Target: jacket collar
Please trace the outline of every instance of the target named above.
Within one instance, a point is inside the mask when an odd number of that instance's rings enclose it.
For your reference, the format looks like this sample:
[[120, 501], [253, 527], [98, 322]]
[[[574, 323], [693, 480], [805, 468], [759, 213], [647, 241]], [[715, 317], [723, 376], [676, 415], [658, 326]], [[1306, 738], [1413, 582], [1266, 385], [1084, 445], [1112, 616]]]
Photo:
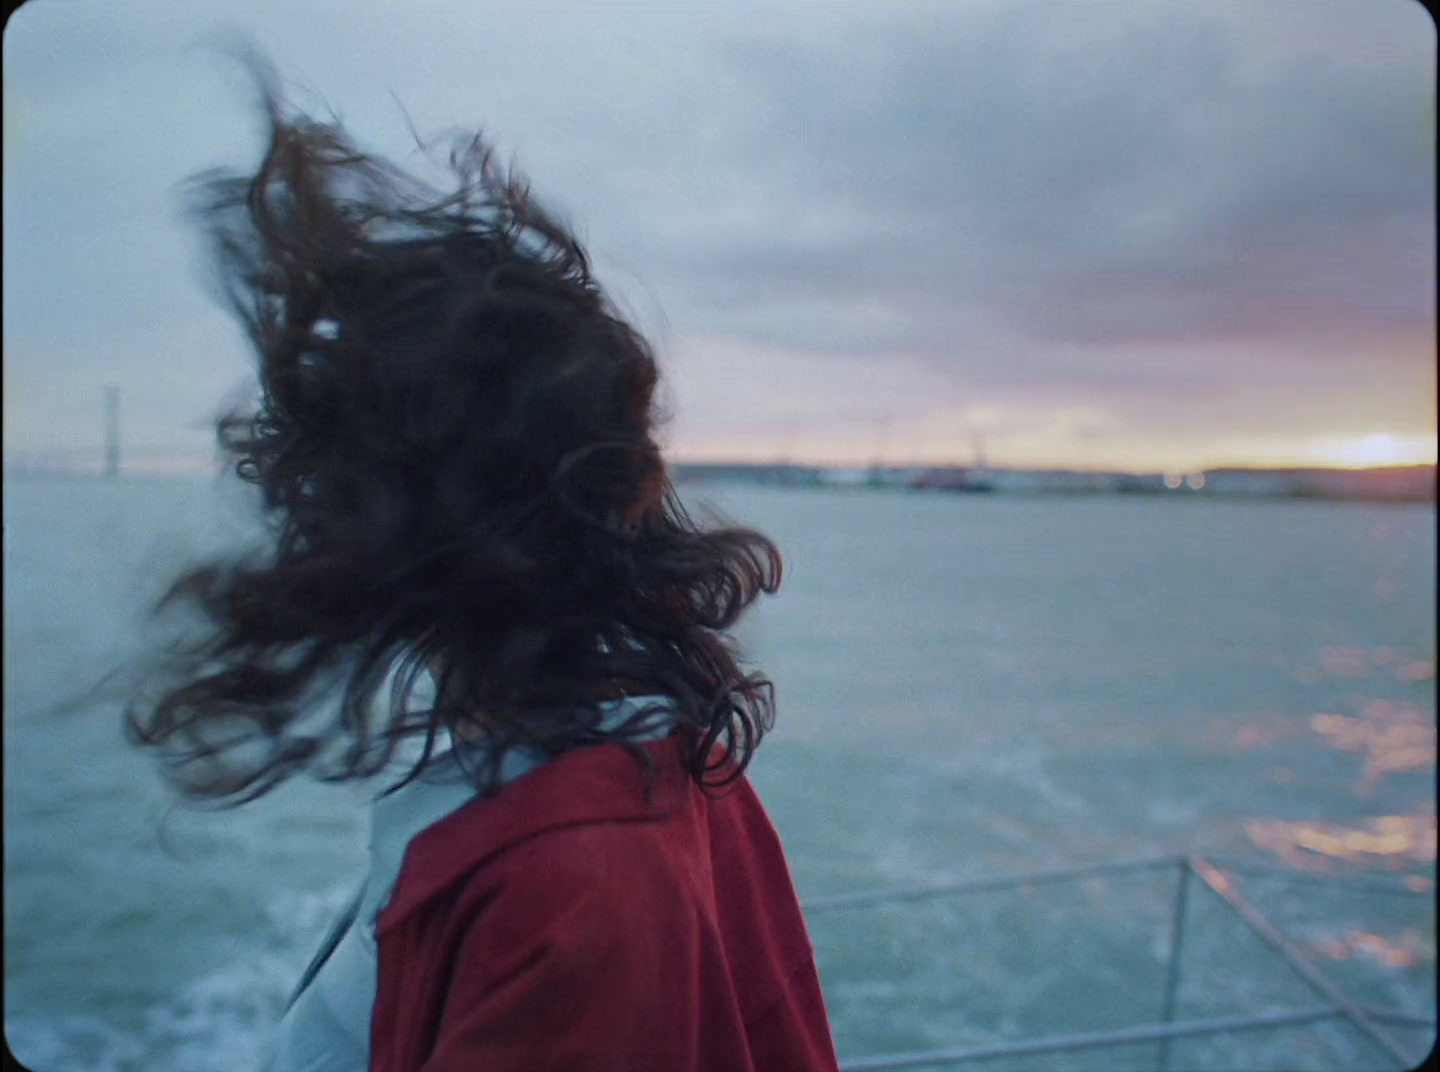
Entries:
[[422, 831], [410, 841], [393, 894], [375, 922], [377, 937], [480, 865], [516, 843], [555, 828], [588, 823], [618, 821], [655, 821], [683, 808], [691, 780], [680, 758], [681, 734], [676, 735], [642, 744], [655, 766], [653, 797], [647, 801], [644, 767], [622, 745], [610, 743], [584, 747], [552, 760], [500, 789], [493, 797], [478, 797]]

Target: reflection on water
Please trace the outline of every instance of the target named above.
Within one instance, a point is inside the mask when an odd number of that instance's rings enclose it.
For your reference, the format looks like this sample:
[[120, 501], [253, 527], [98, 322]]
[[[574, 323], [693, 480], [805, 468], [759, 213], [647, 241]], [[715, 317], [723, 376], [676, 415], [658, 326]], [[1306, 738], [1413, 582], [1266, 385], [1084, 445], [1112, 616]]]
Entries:
[[1421, 770], [1434, 767], [1437, 741], [1436, 729], [1417, 705], [1383, 700], [1368, 701], [1360, 717], [1348, 717], [1336, 714], [1315, 714], [1310, 721], [1311, 728], [1323, 736], [1330, 745], [1342, 751], [1366, 753], [1366, 757], [1359, 792], [1368, 793], [1379, 778], [1390, 772]]
[[1332, 676], [1349, 677], [1365, 675], [1370, 670], [1370, 654], [1363, 648], [1327, 647], [1321, 650], [1321, 661], [1325, 671]]
[[1304, 953], [1319, 955], [1336, 960], [1347, 960], [1353, 955], [1367, 957], [1383, 967], [1394, 968], [1410, 967], [1421, 960], [1433, 958], [1433, 949], [1428, 946], [1418, 930], [1406, 930], [1394, 939], [1366, 931], [1352, 930], [1342, 937], [1320, 939], [1299, 944], [1298, 948]]
[[1435, 675], [1435, 663], [1433, 659], [1405, 659], [1402, 653], [1392, 648], [1378, 648], [1372, 651], [1356, 647], [1325, 647], [1320, 650], [1320, 663], [1326, 673], [1335, 677], [1359, 677], [1367, 675], [1382, 667], [1394, 667], [1394, 674], [1397, 679], [1413, 683], [1432, 679]]
[[[1347, 824], [1255, 818], [1242, 824], [1246, 835], [1256, 847], [1270, 851], [1291, 866], [1311, 867], [1335, 860], [1379, 868], [1392, 868], [1414, 863], [1433, 864], [1436, 860], [1437, 826], [1433, 808], [1421, 814], [1377, 816]], [[1370, 797], [1381, 779], [1390, 774], [1435, 771], [1438, 736], [1433, 713], [1410, 700], [1352, 698], [1359, 714], [1315, 713], [1307, 723], [1322, 745], [1364, 758], [1361, 776], [1351, 789], [1357, 796]], [[1319, 654], [1324, 671], [1334, 677], [1362, 678], [1384, 667], [1399, 681], [1418, 683], [1435, 679], [1435, 660], [1413, 658], [1394, 648], [1326, 647]], [[1278, 720], [1266, 731], [1260, 727], [1245, 727], [1237, 735], [1237, 743], [1249, 746], [1268, 744], [1279, 735]], [[1286, 766], [1272, 769], [1272, 778], [1281, 784], [1291, 781], [1294, 773]], [[1357, 946], [1347, 945], [1346, 957]]]
[[1405, 664], [1399, 670], [1397, 675], [1400, 679], [1410, 682], [1417, 682], [1434, 679], [1437, 664], [1432, 660], [1416, 660]]
[[1249, 820], [1244, 823], [1245, 833], [1257, 847], [1271, 851], [1287, 863], [1300, 868], [1314, 859], [1306, 853], [1377, 867], [1399, 867], [1407, 864], [1436, 862], [1436, 816], [1391, 816], [1368, 819], [1361, 827], [1285, 820]]

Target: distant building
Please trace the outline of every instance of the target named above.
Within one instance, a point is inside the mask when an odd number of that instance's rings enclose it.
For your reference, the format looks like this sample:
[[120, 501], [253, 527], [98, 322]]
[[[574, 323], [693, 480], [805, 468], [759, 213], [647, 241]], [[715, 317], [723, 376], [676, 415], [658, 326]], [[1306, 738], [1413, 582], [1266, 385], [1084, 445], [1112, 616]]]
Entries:
[[1168, 490], [1165, 479], [1165, 475], [1161, 473], [1145, 474], [1115, 474], [1114, 489], [1117, 493], [1126, 494], [1158, 494]]
[[880, 482], [878, 472], [870, 468], [830, 468], [819, 470], [817, 474], [818, 483], [826, 486], [845, 487], [856, 487]]
[[1143, 474], [1053, 469], [1017, 469], [950, 466], [930, 467], [817, 467], [788, 464], [704, 463], [674, 463], [670, 474], [677, 483], [746, 483], [789, 487], [892, 488], [953, 492], [993, 491], [1008, 494], [1151, 494], [1169, 497], [1218, 496], [1296, 497], [1367, 500], [1436, 501], [1436, 466], [1422, 466], [1364, 470], [1223, 468], [1191, 473]]
[[1431, 501], [1436, 500], [1436, 466], [1415, 466], [1357, 470], [1305, 470], [1300, 478], [1301, 493], [1330, 498], [1355, 499]]
[[669, 467], [672, 479], [677, 483], [729, 483], [772, 484], [786, 486], [807, 486], [819, 483], [821, 470], [812, 467], [784, 464], [718, 463], [699, 462], [695, 463], [674, 463]]
[[1413, 466], [1355, 470], [1331, 469], [1289, 469], [1269, 470], [1223, 469], [1206, 471], [1205, 491], [1216, 494], [1287, 496], [1338, 499], [1419, 501], [1434, 501], [1436, 497], [1436, 466]]
[[1021, 493], [1089, 494], [1116, 490], [1118, 474], [1089, 471], [1016, 469], [991, 469], [988, 477], [997, 491]]
[[1294, 495], [1300, 492], [1302, 484], [1293, 471], [1233, 469], [1206, 470], [1204, 490], [1211, 494], [1278, 496]]

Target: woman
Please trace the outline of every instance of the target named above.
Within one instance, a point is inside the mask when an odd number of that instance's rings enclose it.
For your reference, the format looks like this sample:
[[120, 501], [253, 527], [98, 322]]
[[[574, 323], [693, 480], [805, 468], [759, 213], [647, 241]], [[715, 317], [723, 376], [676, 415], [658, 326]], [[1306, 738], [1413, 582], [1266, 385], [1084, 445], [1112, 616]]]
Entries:
[[270, 145], [254, 175], [211, 174], [197, 179], [195, 213], [212, 242], [224, 290], [255, 345], [263, 394], [256, 412], [222, 418], [219, 438], [241, 477], [259, 487], [275, 543], [263, 556], [216, 561], [183, 574], [160, 603], [198, 609], [207, 627], [127, 715], [134, 740], [157, 751], [182, 794], [223, 804], [247, 802], [303, 770], [333, 781], [381, 776], [413, 744], [403, 775], [373, 806], [370, 873], [302, 978], [280, 1026], [275, 1071], [641, 1069], [652, 1072], [834, 1069], [835, 1059], [811, 948], [778, 840], [743, 771], [773, 716], [770, 682], [743, 670], [726, 632], [759, 593], [776, 591], [782, 562], [774, 545], [753, 530], [697, 527], [676, 499], [654, 438], [656, 363], [647, 345], [602, 296], [578, 242], [494, 164], [479, 138], [460, 143], [448, 158], [456, 188], [441, 193], [353, 146], [340, 128], [293, 113], [269, 82], [264, 94]]

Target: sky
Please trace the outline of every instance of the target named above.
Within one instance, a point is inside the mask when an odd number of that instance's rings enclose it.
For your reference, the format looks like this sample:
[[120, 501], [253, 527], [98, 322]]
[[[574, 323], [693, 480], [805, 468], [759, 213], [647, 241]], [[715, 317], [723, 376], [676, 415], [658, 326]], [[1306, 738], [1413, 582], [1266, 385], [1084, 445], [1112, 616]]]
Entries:
[[184, 179], [210, 166], [254, 167], [262, 130], [244, 76], [214, 45], [237, 30], [269, 52], [302, 109], [339, 116], [358, 143], [417, 167], [411, 133], [480, 128], [586, 242], [603, 286], [652, 341], [662, 362], [663, 442], [672, 459], [914, 465], [953, 463], [1183, 472], [1210, 467], [1432, 463], [1436, 460], [1436, 27], [1416, 0], [805, 0], [695, 4], [636, 2], [30, 0], [6, 24], [3, 59], [4, 445], [6, 456], [101, 458], [103, 384], [119, 386], [126, 469], [212, 465], [214, 416], [255, 382], [243, 335], [206, 291], [200, 246], [178, 212]]

